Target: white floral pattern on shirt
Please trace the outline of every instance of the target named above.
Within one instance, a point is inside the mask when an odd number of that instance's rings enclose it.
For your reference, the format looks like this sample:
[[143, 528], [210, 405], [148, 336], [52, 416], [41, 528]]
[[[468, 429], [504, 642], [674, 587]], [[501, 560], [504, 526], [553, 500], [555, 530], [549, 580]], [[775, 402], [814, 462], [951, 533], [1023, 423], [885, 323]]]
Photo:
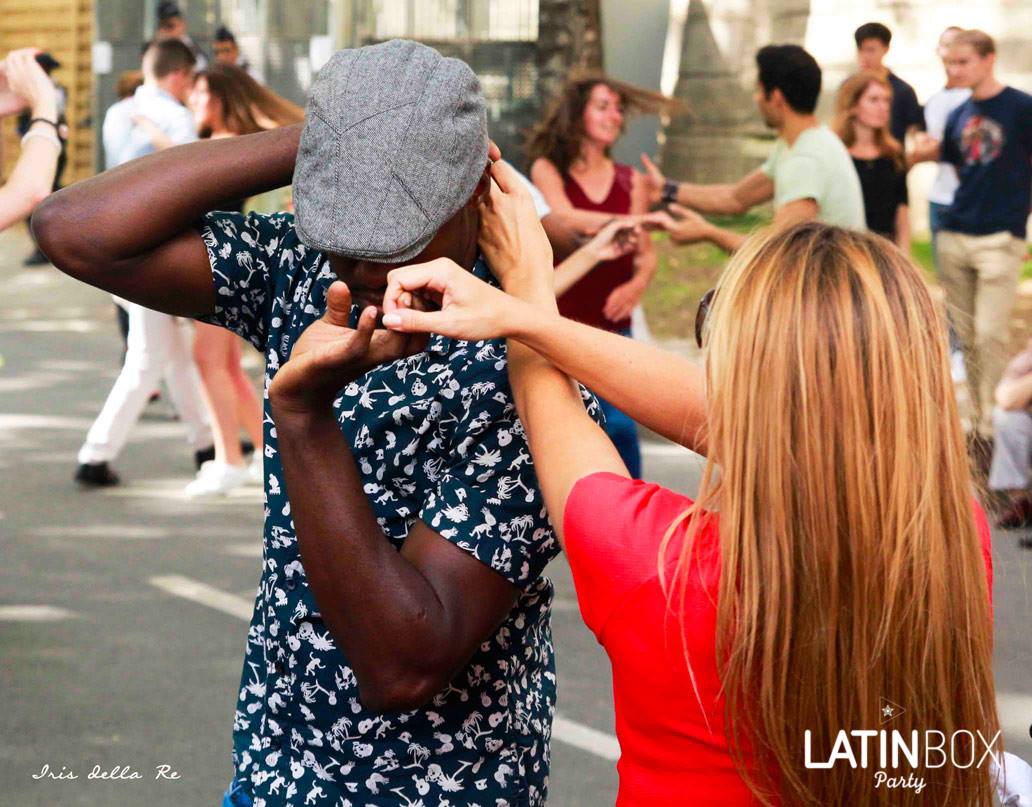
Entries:
[[[323, 622], [305, 579], [283, 481], [276, 431], [265, 403], [265, 533], [262, 574], [250, 627], [234, 726], [234, 766], [258, 807], [389, 804], [416, 807], [542, 805], [547, 793], [550, 736], [555, 698], [555, 670], [549, 618], [553, 587], [541, 570], [559, 550], [538, 487], [524, 433], [512, 402], [506, 372], [506, 349], [503, 341], [462, 342], [434, 336], [427, 351], [375, 369], [343, 389], [334, 407], [364, 481], [365, 492], [388, 539], [399, 548], [417, 518], [521, 588], [520, 598], [501, 627], [483, 642], [466, 668], [425, 707], [406, 713], [377, 714], [360, 703], [355, 676]], [[217, 213], [207, 215], [201, 231], [213, 269], [216, 313], [204, 320], [231, 329], [253, 343], [266, 356], [266, 388], [303, 330], [324, 312], [326, 290], [335, 277], [324, 257], [298, 241], [290, 214], [266, 216]], [[490, 280], [486, 266], [479, 261], [474, 273]]]

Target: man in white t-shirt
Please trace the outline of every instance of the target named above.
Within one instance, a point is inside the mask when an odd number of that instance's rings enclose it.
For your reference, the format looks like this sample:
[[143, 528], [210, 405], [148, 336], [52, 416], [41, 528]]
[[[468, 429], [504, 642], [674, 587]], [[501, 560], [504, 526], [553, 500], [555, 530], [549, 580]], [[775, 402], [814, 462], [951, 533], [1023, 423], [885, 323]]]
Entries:
[[[924, 109], [926, 133], [916, 133], [915, 140], [918, 151], [931, 145], [936, 149], [944, 134], [946, 121], [950, 113], [970, 97], [970, 87], [956, 87], [947, 70], [947, 81], [945, 86], [927, 99]], [[939, 162], [937, 174], [928, 193], [929, 215], [933, 264], [938, 275], [939, 263], [936, 246], [938, 232], [943, 229], [943, 216], [952, 203], [959, 181], [955, 166], [946, 162]], [[954, 380], [959, 383], [966, 379], [963, 357], [955, 330], [950, 324], [951, 369]], [[963, 30], [957, 26], [949, 26], [940, 36], [937, 49], [937, 54], [945, 67], [945, 60], [951, 43], [955, 36]]]
[[[942, 140], [947, 119], [950, 113], [970, 97], [971, 88], [955, 86], [947, 71], [947, 82], [944, 88], [932, 95], [925, 103], [925, 116], [927, 136], [932, 141], [938, 142]], [[929, 206], [929, 224], [932, 236], [933, 258], [938, 270], [938, 263], [935, 257], [935, 242], [937, 233], [943, 228], [942, 217], [945, 211], [952, 203], [959, 181], [956, 169], [951, 163], [939, 162], [937, 174], [928, 194]], [[950, 26], [940, 35], [937, 52], [945, 67], [945, 59], [951, 42], [962, 29], [956, 26]]]
[[855, 167], [842, 141], [828, 127], [818, 124], [814, 112], [821, 85], [821, 69], [811, 55], [797, 45], [769, 45], [757, 52], [758, 80], [754, 98], [765, 123], [779, 133], [773, 152], [765, 164], [734, 184], [698, 185], [667, 180], [643, 154], [652, 203], [667, 202], [677, 217], [665, 216], [664, 226], [674, 241], [684, 243], [706, 239], [728, 251], [736, 250], [747, 236], [715, 226], [694, 211], [721, 214], [741, 214], [760, 203], [773, 200], [776, 225], [782, 226], [811, 219], [856, 230], [866, 229], [862, 191]]

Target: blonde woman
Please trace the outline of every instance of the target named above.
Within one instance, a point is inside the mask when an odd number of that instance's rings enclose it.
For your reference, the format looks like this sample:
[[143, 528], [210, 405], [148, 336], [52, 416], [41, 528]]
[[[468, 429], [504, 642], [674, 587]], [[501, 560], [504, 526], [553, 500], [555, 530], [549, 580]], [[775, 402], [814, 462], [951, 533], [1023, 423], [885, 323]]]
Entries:
[[911, 239], [906, 171], [902, 144], [892, 136], [889, 128], [892, 104], [892, 87], [888, 80], [872, 72], [862, 72], [848, 77], [838, 91], [832, 128], [847, 147], [860, 180], [868, 229], [894, 241], [905, 253], [909, 252]]
[[[975, 501], [948, 368], [944, 323], [917, 270], [896, 248], [865, 234], [811, 222], [754, 236], [734, 255], [698, 325], [708, 354], [704, 370], [674, 355], [559, 317], [553, 292], [550, 251], [527, 197], [504, 164], [494, 165], [495, 187], [483, 211], [482, 247], [507, 293], [482, 283], [444, 259], [390, 273], [383, 324], [402, 332], [428, 331], [465, 339], [509, 338], [510, 380], [546, 502], [570, 562], [583, 617], [611, 657], [621, 755], [619, 804], [990, 805], [994, 788], [984, 747], [1000, 752], [992, 670], [991, 557], [986, 519]], [[656, 485], [632, 480], [610, 441], [587, 415], [572, 375], [655, 431], [709, 456], [696, 502]], [[899, 775], [880, 764], [877, 732], [883, 728], [910, 742], [911, 733], [933, 729], [956, 741], [958, 760], [973, 753], [978, 765], [926, 768], [923, 755], [911, 769], [924, 789], [876, 787], [876, 774]], [[866, 770], [833, 755], [842, 730], [874, 735]], [[437, 299], [437, 312], [408, 307], [416, 300]], [[886, 725], [887, 702], [904, 708]]]

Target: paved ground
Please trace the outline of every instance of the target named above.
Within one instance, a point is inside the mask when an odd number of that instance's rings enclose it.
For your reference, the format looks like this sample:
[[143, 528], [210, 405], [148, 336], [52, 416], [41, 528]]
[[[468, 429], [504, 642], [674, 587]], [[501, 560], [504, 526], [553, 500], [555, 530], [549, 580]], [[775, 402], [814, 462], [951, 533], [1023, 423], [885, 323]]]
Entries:
[[[106, 492], [81, 492], [71, 483], [75, 452], [114, 379], [120, 349], [109, 297], [68, 280], [50, 268], [23, 271], [19, 260], [29, 251], [23, 232], [0, 234], [0, 646], [0, 804], [107, 807], [217, 804], [229, 776], [230, 728], [249, 611], [259, 573], [261, 501], [257, 491], [210, 503], [188, 502], [180, 494], [192, 471], [181, 430], [162, 402], [151, 407], [117, 466], [128, 484]], [[611, 804], [615, 794], [613, 721], [608, 663], [576, 613], [572, 583], [561, 561], [551, 567], [559, 595], [554, 624], [559, 657], [560, 719], [556, 724], [551, 805]], [[1032, 607], [1032, 552], [1018, 550], [1014, 533], [996, 535], [997, 673], [1001, 711], [1011, 749], [1032, 758], [1032, 639], [1027, 626]], [[667, 485], [689, 491], [697, 477], [687, 451], [651, 443], [646, 449], [646, 475]], [[87, 780], [94, 766], [126, 777], [137, 771], [142, 780]], [[78, 780], [33, 779], [46, 764], [56, 774], [75, 772]], [[156, 766], [167, 766], [179, 779], [157, 779]]]

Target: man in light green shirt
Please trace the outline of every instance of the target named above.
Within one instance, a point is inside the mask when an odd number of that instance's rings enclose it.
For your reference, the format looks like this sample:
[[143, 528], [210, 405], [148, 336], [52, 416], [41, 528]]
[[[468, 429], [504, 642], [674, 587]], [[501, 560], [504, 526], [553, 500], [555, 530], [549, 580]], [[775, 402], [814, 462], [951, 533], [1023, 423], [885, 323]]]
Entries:
[[647, 182], [653, 203], [666, 202], [676, 216], [665, 215], [663, 224], [677, 242], [708, 240], [731, 252], [743, 242], [746, 236], [713, 225], [695, 211], [722, 214], [742, 214], [756, 205], [773, 199], [775, 210], [774, 225], [784, 225], [810, 219], [862, 231], [866, 226], [861, 186], [851, 159], [843, 143], [825, 126], [819, 125], [813, 113], [821, 87], [821, 70], [811, 55], [797, 45], [769, 45], [757, 52], [758, 77], [754, 99], [766, 124], [780, 134], [773, 152], [763, 166], [734, 184], [701, 185], [668, 181], [646, 155], [642, 156], [647, 172]]

